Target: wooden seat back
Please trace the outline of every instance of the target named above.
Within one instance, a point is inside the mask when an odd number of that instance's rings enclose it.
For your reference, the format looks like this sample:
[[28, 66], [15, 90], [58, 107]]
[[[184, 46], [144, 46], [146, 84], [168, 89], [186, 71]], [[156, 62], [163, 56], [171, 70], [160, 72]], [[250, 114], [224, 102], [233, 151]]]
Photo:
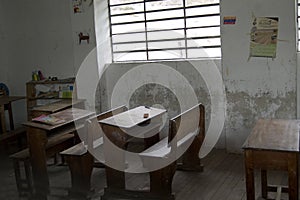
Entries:
[[146, 167], [148, 166], [157, 165], [158, 162], [169, 163], [173, 160], [177, 160], [180, 156], [188, 152], [187, 157], [191, 158], [199, 163], [198, 153], [204, 139], [205, 129], [205, 110], [203, 104], [198, 104], [169, 120], [169, 130], [168, 137], [161, 140], [157, 143], [152, 146], [141, 153], [140, 154]]
[[123, 106], [120, 106], [99, 114], [95, 117], [95, 116], [90, 118], [86, 120], [85, 124], [87, 135], [88, 150], [93, 151], [95, 148], [103, 143], [103, 133], [98, 122], [99, 121], [101, 120], [112, 116], [123, 112], [128, 110], [128, 109], [125, 105], [121, 105]]
[[205, 111], [204, 106], [200, 103], [185, 111], [171, 119], [170, 118], [169, 125], [168, 145], [174, 150], [174, 148], [178, 148], [185, 149], [186, 145], [190, 146], [194, 139], [197, 135], [201, 135], [202, 139], [204, 139], [205, 127]]

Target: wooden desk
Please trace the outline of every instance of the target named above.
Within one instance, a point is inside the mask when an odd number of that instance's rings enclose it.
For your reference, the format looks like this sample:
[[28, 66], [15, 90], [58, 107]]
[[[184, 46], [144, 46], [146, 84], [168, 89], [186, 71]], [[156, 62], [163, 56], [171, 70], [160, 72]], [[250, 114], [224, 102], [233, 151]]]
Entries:
[[63, 100], [49, 104], [44, 105], [35, 107], [31, 110], [31, 114], [32, 118], [38, 117], [39, 116], [43, 114], [50, 114], [58, 112], [68, 108], [70, 108], [74, 105], [76, 105], [76, 107], [83, 107], [84, 100], [78, 100], [66, 99], [64, 100]]
[[14, 130], [14, 124], [13, 119], [12, 108], [11, 103], [18, 100], [22, 99], [26, 99], [25, 98], [24, 96], [1, 96], [0, 99], [0, 116], [2, 132], [3, 133], [7, 131], [6, 129], [5, 116], [5, 110], [4, 108], [6, 104], [8, 107], [9, 114], [10, 128], [12, 130]]
[[[102, 197], [103, 200], [106, 199], [112, 195], [120, 195], [121, 193], [124, 195], [130, 195], [132, 191], [125, 190], [125, 179], [126, 163], [124, 156], [124, 152], [118, 152], [111, 150], [108, 144], [108, 140], [121, 149], [125, 151], [128, 143], [132, 138], [137, 137], [144, 138], [147, 147], [159, 141], [159, 129], [162, 123], [162, 115], [167, 111], [163, 109], [149, 108], [145, 108], [144, 106], [140, 106], [105, 119], [100, 121], [99, 122], [102, 128], [105, 135], [104, 140], [104, 155], [110, 155], [105, 157], [107, 186]], [[122, 169], [117, 170], [110, 167], [110, 163], [118, 164]], [[148, 113], [149, 117], [144, 119], [144, 113]], [[134, 191], [132, 194], [137, 195]]]
[[289, 192], [289, 200], [298, 200], [298, 167], [299, 145], [299, 125], [300, 121], [295, 120], [265, 119], [259, 119], [257, 122], [251, 133], [245, 143], [243, 147], [244, 148], [246, 181], [247, 196], [247, 200], [255, 200], [254, 169], [261, 169], [262, 195], [263, 198], [267, 198], [268, 191], [276, 191], [276, 187], [268, 186], [267, 181], [267, 170], [284, 170], [288, 172], [288, 188], [283, 188], [282, 192]]
[[40, 123], [29, 121], [23, 124], [27, 127], [27, 132], [28, 144], [31, 157], [31, 161], [33, 176], [34, 185], [37, 199], [47, 199], [47, 195], [49, 191], [49, 180], [47, 170], [46, 156], [45, 147], [47, 143], [48, 138], [56, 134], [71, 133], [76, 131], [76, 128], [73, 122], [81, 120], [83, 121], [94, 113], [89, 111], [73, 108], [52, 114], [53, 115], [60, 118], [65, 120], [65, 122], [60, 124], [54, 125], [48, 125]]

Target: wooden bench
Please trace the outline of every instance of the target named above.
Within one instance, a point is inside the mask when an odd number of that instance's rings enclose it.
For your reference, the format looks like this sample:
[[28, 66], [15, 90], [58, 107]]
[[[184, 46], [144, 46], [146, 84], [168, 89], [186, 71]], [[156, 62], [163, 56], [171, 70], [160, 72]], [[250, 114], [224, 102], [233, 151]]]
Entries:
[[0, 144], [4, 144], [5, 145], [5, 149], [7, 150], [9, 146], [8, 146], [10, 142], [14, 142], [17, 141], [18, 143], [18, 148], [21, 149], [22, 147], [22, 140], [26, 140], [26, 129], [23, 127], [21, 127], [14, 130], [11, 130], [11, 131], [0, 134]]
[[[27, 195], [32, 196], [33, 192], [33, 185], [31, 167], [30, 160], [30, 156], [29, 149], [27, 148], [11, 155], [10, 156], [13, 162], [15, 177], [17, 187], [19, 194], [19, 196], [23, 196]], [[56, 135], [50, 138], [46, 146], [46, 150], [47, 158], [51, 158], [63, 150], [70, 147], [70, 146], [74, 145], [74, 134], [64, 133], [62, 134]], [[24, 177], [22, 177], [21, 167], [22, 163], [25, 171], [24, 173]]]
[[205, 117], [204, 110], [205, 112], [203, 104], [199, 104], [169, 120], [169, 132], [168, 136], [144, 151], [140, 154], [144, 167], [150, 171], [150, 192], [152, 192], [154, 196], [160, 196], [164, 199], [168, 200], [174, 199], [174, 195], [172, 193], [172, 182], [177, 166], [176, 160], [182, 157], [181, 169], [194, 170], [198, 171], [202, 169], [201, 163], [198, 154], [204, 138], [205, 129], [204, 124]]
[[71, 147], [72, 148], [67, 149], [60, 153], [60, 154], [64, 156], [69, 166], [70, 171], [71, 175], [71, 188], [69, 192], [69, 196], [83, 197], [87, 197], [91, 187], [90, 188], [92, 170], [96, 162], [96, 166], [100, 166], [97, 162], [92, 155], [102, 152], [101, 148], [103, 148], [103, 133], [101, 133], [100, 128], [98, 121], [109, 117], [116, 114], [126, 111], [128, 109], [124, 106], [121, 106], [114, 109], [109, 110], [94, 117], [87, 119], [85, 123], [86, 134], [85, 138], [81, 138], [85, 141]]

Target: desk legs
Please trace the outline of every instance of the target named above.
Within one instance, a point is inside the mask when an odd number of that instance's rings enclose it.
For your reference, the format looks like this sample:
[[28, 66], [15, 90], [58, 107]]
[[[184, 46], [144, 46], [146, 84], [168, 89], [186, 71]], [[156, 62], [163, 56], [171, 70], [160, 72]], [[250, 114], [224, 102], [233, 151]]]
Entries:
[[296, 153], [289, 153], [288, 158], [288, 173], [289, 179], [288, 177], [289, 183], [289, 199], [292, 200], [298, 200], [298, 154]]
[[247, 200], [255, 200], [255, 193], [254, 176], [254, 171], [252, 157], [252, 151], [250, 150], [246, 150], [245, 153], [245, 170], [246, 180], [246, 184]]
[[6, 131], [5, 116], [4, 105], [0, 105], [0, 117], [1, 125], [2, 133], [5, 133]]
[[254, 151], [248, 148], [245, 152], [245, 168], [246, 184], [247, 200], [255, 200], [255, 195], [254, 172], [254, 168], [261, 169], [261, 179], [262, 193], [262, 197], [266, 199], [269, 191], [275, 192], [277, 187], [272, 186], [268, 186], [267, 181], [267, 170], [270, 169], [284, 170], [288, 172], [288, 178], [289, 182], [288, 185], [288, 189], [283, 188], [283, 192], [287, 191], [289, 194], [289, 200], [298, 200], [298, 152], [282, 152], [260, 151]]
[[47, 160], [46, 155], [45, 148], [47, 141], [47, 133], [42, 130], [34, 128], [28, 127], [27, 128], [27, 132], [28, 144], [30, 153], [33, 176], [33, 179], [35, 191], [35, 197], [40, 200], [47, 199], [47, 195], [49, 192], [49, 180], [47, 170]]
[[72, 186], [69, 192], [70, 196], [74, 197], [87, 198], [91, 188], [91, 176], [93, 168], [93, 164], [94, 160], [93, 156], [88, 152], [87, 153], [81, 156], [69, 155], [65, 155], [66, 160], [69, 165], [71, 176]]
[[8, 108], [9, 119], [10, 125], [10, 130], [14, 130], [14, 126], [13, 115], [11, 102], [7, 104]]
[[261, 170], [261, 185], [262, 197], [266, 199], [267, 197], [268, 188], [267, 179], [267, 170]]

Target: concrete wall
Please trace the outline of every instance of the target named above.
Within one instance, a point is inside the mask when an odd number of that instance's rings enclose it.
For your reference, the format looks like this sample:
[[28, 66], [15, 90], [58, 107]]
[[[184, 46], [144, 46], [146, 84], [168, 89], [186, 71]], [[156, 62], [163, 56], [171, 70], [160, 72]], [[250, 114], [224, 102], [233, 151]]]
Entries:
[[[222, 16], [237, 16], [237, 21], [235, 25], [222, 25], [222, 59], [223, 77], [226, 85], [228, 106], [227, 110], [226, 135], [226, 146], [229, 151], [240, 151], [241, 146], [250, 132], [255, 121], [259, 118], [296, 118], [296, 65], [296, 26], [295, 21], [296, 17], [294, 12], [296, 4], [294, 0], [283, 1], [269, 0], [264, 1], [254, 0], [250, 1], [244, 0], [221, 0]], [[251, 24], [252, 16], [270, 16], [279, 17], [279, 27], [277, 49], [277, 55], [275, 59], [267, 58], [249, 58], [249, 45]]]
[[[296, 17], [294, 12], [296, 4], [294, 0], [283, 1], [273, 0], [260, 1], [258, 0], [221, 0], [221, 19], [225, 16], [236, 16], [237, 20], [235, 25], [221, 25], [222, 41], [222, 59], [220, 63], [222, 75], [226, 90], [227, 104], [227, 113], [225, 126], [217, 146], [222, 148], [226, 148], [229, 152], [241, 152], [243, 143], [250, 132], [255, 122], [259, 118], [287, 118], [292, 119], [296, 118], [296, 110], [297, 106], [296, 93], [296, 74], [297, 70], [296, 53], [296, 25], [295, 21]], [[249, 56], [250, 34], [252, 18], [254, 16], [279, 17], [279, 28], [277, 50], [277, 55], [275, 59], [253, 57], [248, 60]], [[132, 107], [144, 104], [160, 104], [169, 111], [169, 117], [178, 112], [178, 100], [172, 97], [172, 93], [165, 88], [154, 84], [148, 84], [135, 90], [130, 99], [124, 92], [124, 98], [119, 98], [119, 104], [126, 104]], [[111, 64], [100, 81], [101, 109], [105, 110], [112, 105], [112, 95], [118, 81], [129, 72], [144, 63], [129, 63], [125, 64]], [[199, 101], [204, 103], [207, 108], [207, 121], [209, 121], [210, 111], [210, 97], [205, 89], [205, 85], [190, 66], [190, 63], [186, 61], [180, 62], [162, 62], [161, 64], [169, 66], [179, 72], [188, 79], [196, 93]], [[143, 76], [136, 73], [137, 77], [129, 77], [128, 82], [132, 79], [138, 79]], [[194, 61], [201, 65], [207, 65], [206, 61]], [[170, 75], [165, 77], [171, 83], [173, 79]]]
[[[121, 105], [125, 105], [131, 108], [143, 105], [165, 108], [168, 112], [168, 118], [169, 119], [190, 108], [198, 102], [200, 102], [206, 106], [206, 124], [209, 125], [211, 114], [211, 102], [210, 95], [213, 95], [214, 91], [209, 91], [207, 83], [202, 76], [200, 71], [209, 71], [209, 68], [215, 67], [218, 71], [220, 68], [220, 60], [215, 60], [209, 61], [203, 60], [201, 61], [165, 61], [157, 63], [156, 62], [150, 63], [141, 62], [117, 64], [113, 64], [109, 65], [101, 78], [99, 86], [99, 91], [101, 98], [101, 110], [104, 111]], [[224, 147], [225, 136], [223, 133], [219, 142], [218, 146]], [[166, 137], [168, 130], [168, 121], [167, 119], [162, 135]], [[196, 97], [194, 102], [193, 95]]]

